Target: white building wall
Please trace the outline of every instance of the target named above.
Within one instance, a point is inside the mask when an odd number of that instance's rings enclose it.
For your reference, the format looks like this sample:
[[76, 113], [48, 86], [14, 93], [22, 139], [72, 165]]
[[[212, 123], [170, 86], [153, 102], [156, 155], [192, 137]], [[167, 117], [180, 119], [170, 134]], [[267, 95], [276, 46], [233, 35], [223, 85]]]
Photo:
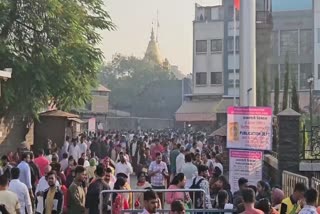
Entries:
[[314, 74], [315, 84], [314, 86], [316, 90], [320, 90], [320, 75], [319, 77], [320, 69], [320, 1], [318, 0], [314, 0]]
[[[231, 70], [235, 69], [239, 70], [240, 66], [240, 60], [239, 51], [236, 53], [235, 58], [233, 52], [228, 53], [228, 71]], [[228, 96], [239, 96], [239, 86], [236, 86], [236, 88], [234, 88], [233, 83], [231, 88], [229, 84], [228, 85]], [[226, 38], [234, 37], [234, 22], [232, 21], [230, 22], [228, 22], [228, 37]], [[236, 73], [235, 77], [233, 73], [227, 72], [228, 74], [228, 82], [235, 79], [237, 81], [239, 81], [239, 73]], [[238, 20], [236, 23], [236, 34], [235, 32], [236, 37], [239, 36], [239, 29], [240, 23]]]
[[[207, 53], [197, 54], [196, 51], [196, 44], [193, 51], [194, 53], [193, 80], [194, 84], [193, 93], [196, 94], [223, 94], [224, 90], [223, 85], [223, 50], [220, 52], [211, 53], [211, 40], [216, 39], [222, 39], [222, 46], [223, 48], [224, 30], [224, 25], [222, 20], [220, 21], [194, 22], [194, 45], [197, 40], [207, 40]], [[205, 85], [200, 86], [196, 84], [196, 72], [207, 72], [207, 81]], [[216, 85], [211, 85], [211, 72], [222, 72], [222, 84]]]

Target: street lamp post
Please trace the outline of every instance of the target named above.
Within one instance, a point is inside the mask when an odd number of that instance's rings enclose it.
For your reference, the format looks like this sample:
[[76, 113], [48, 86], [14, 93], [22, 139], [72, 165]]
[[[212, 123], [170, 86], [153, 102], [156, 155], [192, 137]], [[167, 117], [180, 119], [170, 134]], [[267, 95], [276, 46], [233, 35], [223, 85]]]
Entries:
[[314, 77], [312, 76], [310, 76], [307, 80], [307, 81], [309, 85], [309, 104], [310, 120], [310, 128], [312, 128], [313, 122], [313, 109], [312, 94], [312, 85], [314, 81]]

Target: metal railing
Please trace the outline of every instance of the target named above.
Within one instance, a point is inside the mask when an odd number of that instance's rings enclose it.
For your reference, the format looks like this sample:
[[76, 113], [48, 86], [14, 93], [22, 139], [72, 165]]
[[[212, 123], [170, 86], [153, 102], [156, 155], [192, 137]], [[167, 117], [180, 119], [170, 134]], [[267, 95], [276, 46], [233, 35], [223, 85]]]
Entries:
[[[135, 199], [134, 201], [136, 195], [132, 193], [143, 193], [150, 190], [146, 189], [133, 189], [131, 190], [104, 190], [100, 192], [99, 197], [99, 214], [103, 214], [103, 210], [106, 200], [109, 204], [110, 206], [110, 210], [111, 214], [113, 209], [112, 204], [112, 200], [111, 202], [112, 197], [109, 197], [114, 193], [124, 193], [131, 194], [133, 195], [133, 199], [131, 200], [131, 204], [130, 209], [126, 210], [126, 212], [128, 212], [132, 213], [137, 211], [134, 207]], [[153, 189], [154, 192], [158, 193], [177, 192], [184, 192], [188, 193], [191, 192], [195, 193], [198, 192], [202, 193], [203, 201], [202, 199], [203, 205], [203, 207], [205, 207], [206, 201], [206, 195], [204, 190], [202, 189]], [[194, 209], [195, 198], [195, 194], [193, 194], [192, 203]], [[164, 194], [162, 194], [162, 200], [160, 201], [164, 201]], [[107, 195], [107, 198], [104, 198], [104, 195]]]
[[294, 189], [296, 183], [304, 183], [306, 187], [309, 187], [309, 180], [307, 177], [293, 173], [287, 171], [283, 171], [282, 176], [282, 185], [283, 191], [285, 195], [285, 197], [289, 197], [292, 193]]
[[[311, 180], [311, 188], [313, 188], [319, 192], [320, 192], [320, 179], [316, 178], [317, 177], [312, 177]], [[320, 197], [318, 197], [318, 204], [320, 204]]]
[[[204, 214], [208, 213], [213, 214], [211, 213], [218, 214], [229, 214], [236, 213], [236, 210], [226, 209], [188, 209], [187, 208], [186, 213], [193, 214]], [[158, 209], [155, 211], [159, 214], [169, 214], [170, 212], [170, 210], [166, 209]], [[137, 210], [133, 210], [135, 211], [130, 210], [130, 214], [139, 214], [143, 212], [143, 210], [141, 209]], [[128, 213], [128, 210], [123, 210], [122, 209], [121, 214], [125, 214]]]

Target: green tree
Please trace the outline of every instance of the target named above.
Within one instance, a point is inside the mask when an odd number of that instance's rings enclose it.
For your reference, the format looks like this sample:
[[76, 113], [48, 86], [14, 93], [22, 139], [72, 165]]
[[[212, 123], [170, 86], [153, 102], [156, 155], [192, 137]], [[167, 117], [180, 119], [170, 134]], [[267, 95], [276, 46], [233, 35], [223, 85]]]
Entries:
[[279, 80], [278, 76], [275, 77], [275, 81], [274, 86], [275, 84], [274, 93], [274, 111], [273, 109], [274, 115], [277, 115], [279, 112]]
[[81, 106], [90, 99], [90, 92], [97, 82], [97, 77], [103, 56], [101, 50], [96, 47], [102, 38], [96, 30], [113, 30], [114, 26], [109, 15], [105, 10], [102, 0], [52, 0], [48, 1], [38, 0], [1, 0], [0, 5], [0, 59], [2, 68], [8, 67], [13, 69], [13, 76], [4, 86], [4, 92], [0, 102], [0, 106], [2, 113], [9, 111], [34, 116], [42, 109], [48, 106], [49, 101], [56, 104], [58, 108], [67, 110], [73, 107]]
[[166, 67], [131, 56], [125, 56], [118, 54], [113, 58], [114, 59], [103, 67], [99, 78], [101, 83], [106, 86], [112, 90], [110, 97], [110, 104], [115, 108], [121, 110], [126, 110], [130, 111], [136, 97], [139, 96], [153, 84], [158, 81], [162, 80], [166, 80], [175, 79], [175, 77], [171, 71], [171, 70]]
[[292, 81], [291, 102], [292, 109], [296, 111], [296, 112], [300, 112], [299, 100], [299, 96], [297, 90], [296, 81], [293, 77], [292, 80]]
[[284, 110], [288, 107], [287, 104], [288, 106], [289, 86], [290, 83], [289, 78], [289, 74], [290, 70], [289, 66], [288, 57], [285, 64], [285, 71], [284, 84], [283, 99], [282, 106], [282, 110]]

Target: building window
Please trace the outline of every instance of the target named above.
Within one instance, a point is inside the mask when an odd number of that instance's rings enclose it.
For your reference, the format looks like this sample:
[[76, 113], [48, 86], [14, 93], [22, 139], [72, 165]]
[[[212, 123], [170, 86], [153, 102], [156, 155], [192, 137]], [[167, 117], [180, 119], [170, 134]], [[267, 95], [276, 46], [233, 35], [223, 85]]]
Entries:
[[205, 20], [209, 20], [207, 21], [211, 20], [211, 7], [206, 7], [205, 10]]
[[277, 77], [279, 82], [279, 77], [278, 64], [273, 64], [272, 66], [271, 64], [272, 79], [272, 88], [274, 91], [275, 87], [275, 83]]
[[311, 76], [312, 72], [312, 64], [310, 63], [302, 63], [304, 64], [300, 64], [300, 89], [308, 89], [309, 87], [309, 83], [308, 85], [307, 79]]
[[285, 71], [286, 73], [285, 69], [285, 65], [281, 64], [283, 65], [280, 65], [280, 70], [279, 74], [280, 72], [279, 82], [280, 90], [283, 90], [284, 89], [285, 75]]
[[298, 30], [289, 30], [287, 31], [280, 31], [280, 54], [283, 56], [287, 55], [285, 54], [294, 55], [298, 55]]
[[[234, 88], [234, 80], [232, 79], [233, 80], [229, 80], [228, 83], [228, 88]], [[239, 88], [240, 86], [240, 80], [238, 79], [236, 79], [236, 88]]]
[[218, 84], [222, 84], [222, 72], [211, 72], [211, 84], [213, 85]]
[[206, 53], [207, 51], [207, 40], [197, 40], [196, 43], [196, 52], [197, 54]]
[[[233, 38], [234, 37], [228, 37], [228, 42], [227, 46], [228, 48], [228, 52], [233, 52], [234, 47]], [[239, 44], [239, 36], [236, 36], [236, 50], [238, 53], [240, 45]]]
[[234, 7], [233, 6], [229, 6], [228, 9], [228, 16], [229, 20], [232, 20], [233, 19], [234, 11]]
[[256, 2], [256, 11], [267, 11], [268, 8], [266, 7], [267, 5], [267, 1], [269, 0], [265, 1], [267, 0], [259, 0], [257, 1]]
[[196, 74], [196, 85], [206, 85], [207, 83], [207, 73], [205, 72], [199, 72], [197, 73]]
[[300, 55], [312, 55], [313, 49], [313, 43], [312, 30], [310, 29], [306, 30], [300, 30]]
[[221, 52], [222, 50], [222, 39], [213, 39], [215, 40], [211, 40], [211, 52]]
[[279, 40], [278, 35], [278, 31], [274, 31], [272, 34], [272, 46], [273, 56], [279, 56], [279, 43], [278, 45]]
[[[299, 85], [298, 79], [299, 81], [298, 69], [298, 65], [296, 64], [289, 64], [289, 79], [291, 86], [292, 84], [293, 76], [297, 87], [298, 89], [298, 83]], [[282, 90], [284, 89], [285, 77], [286, 70], [286, 66], [285, 64], [281, 64], [280, 67], [280, 77], [279, 82], [280, 80], [279, 86], [280, 84], [280, 90]]]
[[289, 67], [290, 71], [289, 69], [290, 74], [289, 72], [290, 83], [292, 86], [294, 80], [297, 88], [299, 87], [299, 77], [298, 68], [298, 64], [290, 64]]
[[[229, 69], [228, 72], [229, 74], [233, 74], [234, 70], [233, 69]], [[238, 74], [239, 73], [239, 69], [236, 69], [236, 73]]]

